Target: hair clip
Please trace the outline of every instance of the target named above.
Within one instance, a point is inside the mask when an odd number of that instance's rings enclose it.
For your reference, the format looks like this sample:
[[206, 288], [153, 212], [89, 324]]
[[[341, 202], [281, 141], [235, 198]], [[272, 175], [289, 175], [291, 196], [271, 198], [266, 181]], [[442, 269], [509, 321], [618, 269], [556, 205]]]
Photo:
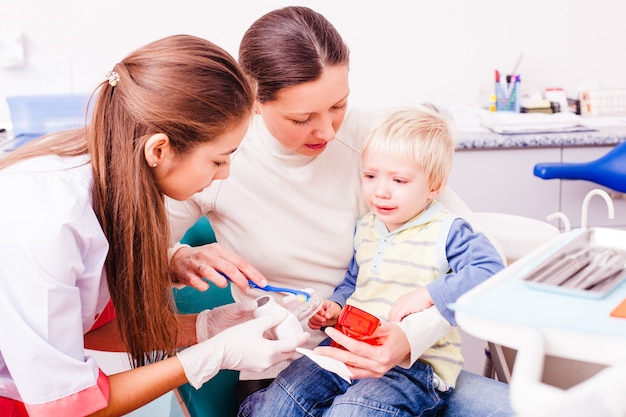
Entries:
[[112, 70], [110, 71], [108, 71], [105, 76], [108, 80], [109, 84], [113, 87], [115, 87], [120, 79], [119, 75], [116, 71]]

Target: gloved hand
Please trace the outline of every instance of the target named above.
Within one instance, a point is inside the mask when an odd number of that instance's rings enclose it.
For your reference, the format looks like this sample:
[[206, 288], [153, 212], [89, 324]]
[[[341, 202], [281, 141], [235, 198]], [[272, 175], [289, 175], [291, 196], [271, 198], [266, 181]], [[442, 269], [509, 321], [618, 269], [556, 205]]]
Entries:
[[270, 340], [263, 337], [264, 332], [276, 326], [285, 320], [288, 316], [286, 312], [281, 312], [277, 314], [268, 315], [253, 319], [224, 330], [209, 339], [185, 349], [177, 353], [189, 382], [194, 388], [198, 389], [221, 369], [227, 369], [256, 372], [260, 372], [281, 361], [289, 359], [293, 356], [296, 348], [301, 346], [308, 340], [309, 334], [305, 332], [289, 338], [278, 340]]
[[196, 321], [196, 334], [198, 343], [202, 342], [212, 337], [226, 329], [254, 318], [253, 313], [257, 306], [256, 301], [244, 301], [242, 302], [232, 303], [217, 307], [211, 310], [204, 310], [198, 314]]

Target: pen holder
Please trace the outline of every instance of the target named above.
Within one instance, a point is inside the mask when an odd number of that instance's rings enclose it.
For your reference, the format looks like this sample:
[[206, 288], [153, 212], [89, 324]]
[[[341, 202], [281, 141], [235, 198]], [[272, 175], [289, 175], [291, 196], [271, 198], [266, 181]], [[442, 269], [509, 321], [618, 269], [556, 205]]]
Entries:
[[496, 94], [496, 111], [520, 112], [519, 88], [520, 82], [518, 78], [517, 80], [508, 83], [496, 82], [495, 86]]

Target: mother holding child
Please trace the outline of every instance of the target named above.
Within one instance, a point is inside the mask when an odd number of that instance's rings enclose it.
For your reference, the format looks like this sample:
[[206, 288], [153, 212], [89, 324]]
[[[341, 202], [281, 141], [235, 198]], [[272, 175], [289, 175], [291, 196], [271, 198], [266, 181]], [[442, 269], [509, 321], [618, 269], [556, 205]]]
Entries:
[[[222, 287], [226, 285], [225, 274], [233, 283], [233, 295], [236, 301], [254, 300], [259, 294], [248, 288], [247, 280], [294, 288], [312, 288], [321, 298], [329, 298], [337, 286], [355, 270], [356, 262], [351, 262], [355, 248], [355, 224], [368, 210], [361, 193], [361, 152], [364, 140], [380, 114], [356, 109], [348, 110], [349, 84], [349, 50], [332, 24], [320, 14], [306, 7], [288, 7], [265, 14], [247, 30], [240, 45], [239, 64], [257, 86], [254, 116], [243, 141], [231, 158], [230, 178], [218, 181], [185, 201], [167, 200], [174, 243], [201, 216], [206, 215], [215, 231], [219, 243], [192, 248], [177, 244], [170, 250], [170, 264], [176, 280], [200, 289], [208, 287], [203, 277]], [[441, 244], [452, 268], [417, 290], [419, 304], [407, 299], [410, 313], [382, 323], [373, 335], [379, 343], [374, 345], [352, 339], [330, 327], [323, 331], [306, 329], [311, 335], [306, 347], [314, 348], [328, 335], [347, 349], [324, 347], [315, 351], [346, 363], [354, 380], [384, 377], [390, 370], [425, 362], [421, 356], [457, 324], [450, 306], [458, 297], [502, 268], [502, 259], [484, 236], [473, 231], [469, 223], [457, 220]], [[437, 408], [447, 407], [446, 416], [511, 416], [505, 385], [456, 369], [459, 377], [445, 380], [447, 387]], [[260, 372], [242, 370], [237, 395], [242, 403], [253, 392], [267, 388], [291, 361], [287, 360]], [[471, 214], [443, 181], [437, 187], [437, 201], [451, 212], [470, 220]], [[472, 267], [462, 268], [452, 260], [461, 259]], [[272, 388], [261, 394], [271, 399]]]

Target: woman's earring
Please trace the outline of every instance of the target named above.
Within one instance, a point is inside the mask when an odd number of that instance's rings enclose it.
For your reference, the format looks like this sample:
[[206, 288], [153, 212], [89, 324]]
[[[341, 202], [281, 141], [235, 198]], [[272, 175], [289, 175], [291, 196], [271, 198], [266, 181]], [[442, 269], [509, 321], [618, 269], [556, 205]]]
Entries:
[[260, 114], [260, 112], [258, 108], [256, 107], [254, 107], [254, 114]]
[[155, 161], [152, 165], [152, 168], [156, 168], [158, 165], [157, 161], [156, 163]]

